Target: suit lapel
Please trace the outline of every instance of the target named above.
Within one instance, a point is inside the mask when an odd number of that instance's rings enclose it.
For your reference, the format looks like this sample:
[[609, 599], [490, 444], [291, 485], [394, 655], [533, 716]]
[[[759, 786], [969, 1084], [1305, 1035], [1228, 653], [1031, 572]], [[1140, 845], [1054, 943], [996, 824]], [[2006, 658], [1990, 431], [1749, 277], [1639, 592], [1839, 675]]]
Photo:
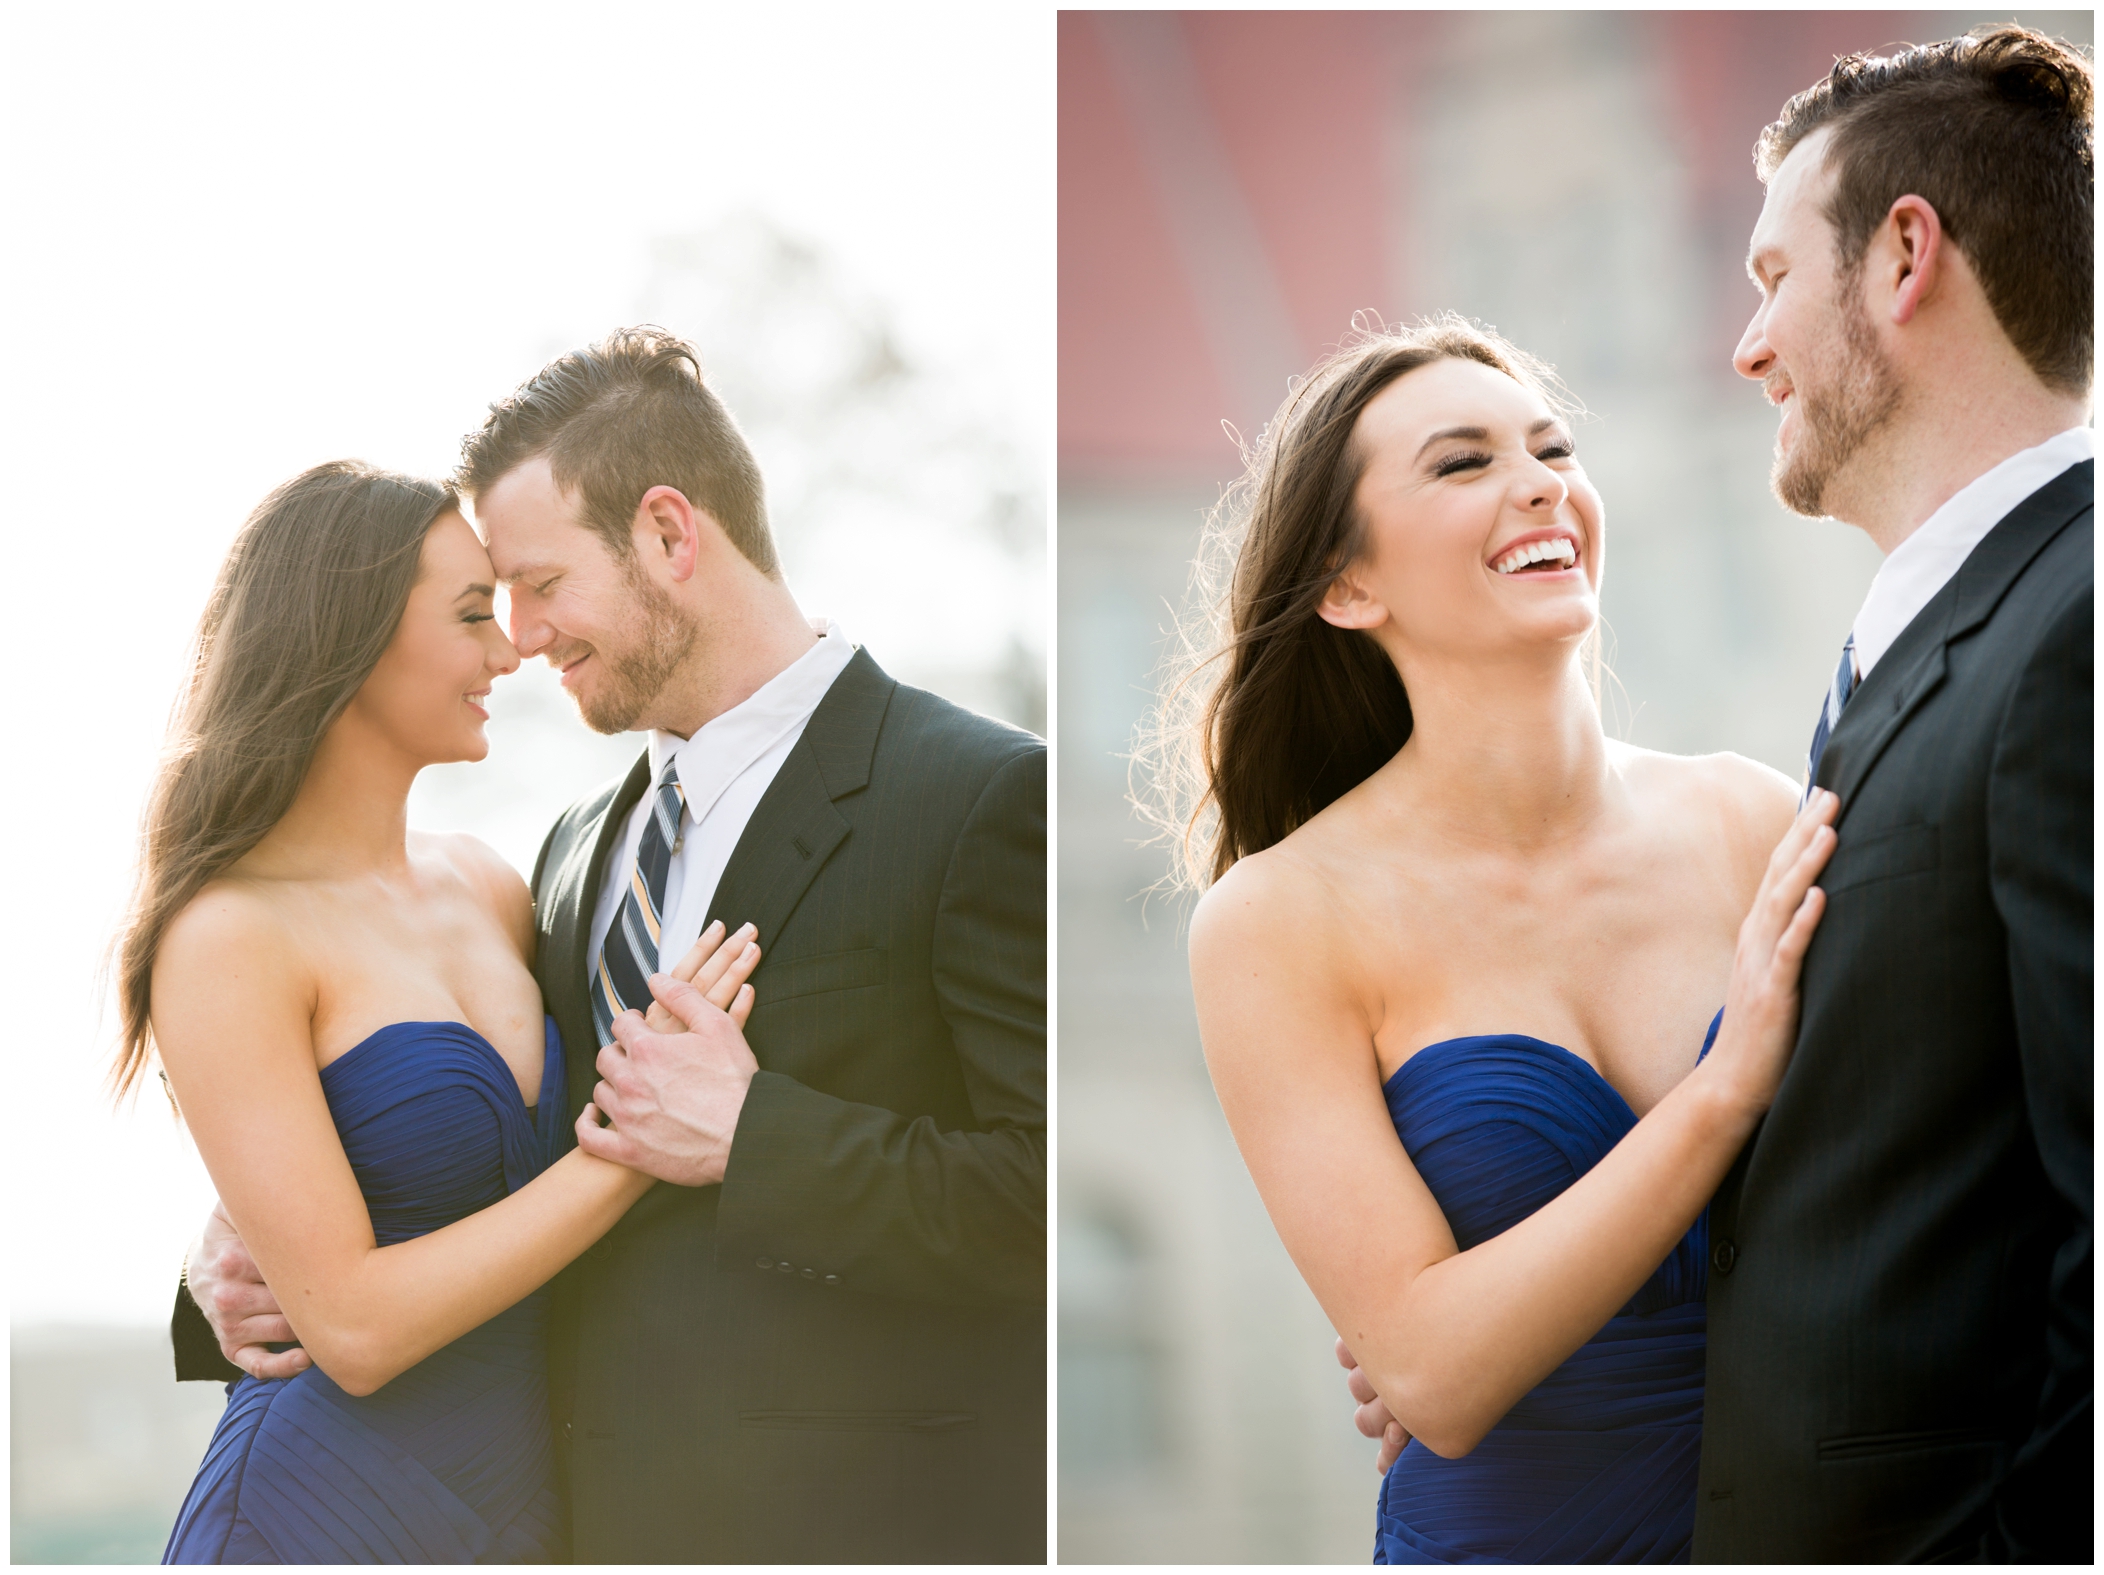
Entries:
[[[747, 920], [756, 924], [763, 953], [768, 951], [821, 868], [852, 830], [836, 803], [867, 786], [878, 732], [895, 684], [864, 651], [858, 651], [824, 697], [752, 815], [727, 864], [711, 903], [711, 914], [733, 928]], [[764, 990], [767, 961], [764, 956], [754, 984]]]
[[2093, 502], [2093, 462], [2086, 461], [2070, 468], [2017, 506], [1981, 540], [1950, 581], [1917, 615], [1851, 698], [1822, 758], [1818, 785], [1832, 788], [1841, 798], [1841, 815], [1845, 817], [1858, 788], [1906, 719], [1942, 684], [1947, 670], [1947, 646], [1982, 625], [2037, 554]]

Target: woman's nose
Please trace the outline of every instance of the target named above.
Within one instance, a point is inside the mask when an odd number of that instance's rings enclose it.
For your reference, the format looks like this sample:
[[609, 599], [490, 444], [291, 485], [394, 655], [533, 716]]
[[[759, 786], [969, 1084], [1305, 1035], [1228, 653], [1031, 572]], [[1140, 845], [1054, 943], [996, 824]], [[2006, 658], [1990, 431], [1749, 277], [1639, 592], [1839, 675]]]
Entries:
[[492, 629], [495, 634], [495, 646], [490, 663], [492, 672], [499, 676], [507, 675], [517, 670], [520, 665], [519, 653], [512, 640], [492, 625]]
[[1562, 476], [1538, 459], [1533, 462], [1536, 474], [1533, 478], [1527, 507], [1539, 510], [1553, 510], [1561, 506], [1568, 496], [1568, 487]]

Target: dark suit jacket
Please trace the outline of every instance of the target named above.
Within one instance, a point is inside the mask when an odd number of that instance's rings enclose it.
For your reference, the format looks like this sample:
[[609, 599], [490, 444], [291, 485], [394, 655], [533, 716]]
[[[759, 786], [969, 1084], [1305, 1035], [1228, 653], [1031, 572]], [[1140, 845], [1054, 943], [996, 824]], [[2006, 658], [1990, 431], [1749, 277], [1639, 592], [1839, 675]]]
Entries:
[[1799, 1045], [1769, 1114], [1712, 1205], [1707, 1398], [1694, 1550], [1698, 1562], [2091, 1558], [2092, 747], [2093, 465], [2084, 462], [2046, 486], [2000, 521], [1851, 696], [1822, 760], [1819, 781], [1841, 797], [1838, 847], [1822, 879], [1829, 903], [1804, 965]]
[[[1042, 741], [894, 682], [863, 652], [837, 678], [755, 811], [718, 885], [712, 915], [757, 924], [764, 951], [747, 1038], [759, 1062], [720, 1188], [657, 1187], [557, 1282], [551, 1321], [551, 1402], [579, 1562], [1043, 1561], [1045, 1556], [1046, 776]], [[596, 1080], [585, 958], [594, 899], [627, 813], [647, 786], [647, 755], [626, 778], [571, 807], [547, 838], [534, 873], [541, 989], [568, 1051], [570, 1115], [580, 1113]], [[179, 1377], [231, 1377], [200, 1314], [181, 1296], [176, 1323]]]
[[[551, 1332], [552, 1410], [567, 1471], [578, 1561], [1042, 1561], [1045, 1556], [1046, 780], [1043, 742], [895, 682], [859, 652], [826, 695], [749, 822], [716, 890], [712, 916], [756, 923], [764, 951], [747, 1038], [759, 1062], [720, 1188], [656, 1187], [558, 1283]], [[585, 958], [594, 899], [627, 812], [647, 786], [647, 756], [622, 783], [576, 804], [553, 829], [535, 871], [540, 985], [570, 1053], [570, 1111], [580, 1112], [596, 1080]]]

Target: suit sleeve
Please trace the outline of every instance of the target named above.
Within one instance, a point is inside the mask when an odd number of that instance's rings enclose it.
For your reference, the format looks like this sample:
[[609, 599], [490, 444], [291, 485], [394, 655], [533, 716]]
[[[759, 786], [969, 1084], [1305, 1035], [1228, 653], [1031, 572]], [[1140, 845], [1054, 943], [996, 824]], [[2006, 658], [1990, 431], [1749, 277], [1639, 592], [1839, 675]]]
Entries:
[[961, 828], [944, 881], [934, 935], [934, 985], [967, 1086], [978, 1130], [940, 1131], [932, 1121], [837, 1099], [775, 1072], [756, 1073], [735, 1134], [717, 1217], [718, 1260], [748, 1263], [758, 1253], [820, 1269], [863, 1291], [924, 1300], [1042, 1305], [1046, 1292], [1046, 756], [1040, 745], [1007, 761], [992, 775]]
[[1997, 1496], [1994, 1558], [2022, 1561], [2089, 1562], [2092, 1471], [2092, 1112], [2093, 592], [2088, 586], [2052, 623], [2018, 684], [1998, 739], [1990, 777], [1989, 822], [1992, 892], [2009, 937], [2009, 972], [2030, 1124], [2047, 1179], [2066, 1205], [2066, 1227], [2051, 1268], [2046, 1335], [2048, 1366], [2033, 1426]]
[[229, 1382], [243, 1376], [241, 1370], [225, 1359], [202, 1311], [191, 1296], [186, 1283], [179, 1279], [170, 1326], [176, 1380]]

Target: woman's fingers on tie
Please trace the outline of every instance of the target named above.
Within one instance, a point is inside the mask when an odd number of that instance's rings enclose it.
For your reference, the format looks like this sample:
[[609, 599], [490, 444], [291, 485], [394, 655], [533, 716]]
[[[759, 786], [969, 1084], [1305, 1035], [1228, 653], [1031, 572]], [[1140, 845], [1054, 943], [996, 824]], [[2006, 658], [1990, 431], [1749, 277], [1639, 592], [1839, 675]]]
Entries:
[[[760, 962], [761, 952], [756, 942], [749, 940], [739, 949], [738, 954], [715, 981], [704, 989], [705, 998], [720, 1009], [727, 1010]], [[731, 948], [727, 945], [723, 950], [727, 953]]]
[[[737, 972], [748, 944], [755, 936], [755, 927], [748, 923], [724, 939], [691, 982], [713, 1002], [719, 1004], [718, 991], [725, 1000], [735, 993]], [[726, 987], [725, 980], [734, 980]]]
[[724, 937], [722, 921], [711, 921], [670, 972], [676, 977], [693, 981], [720, 947]]

